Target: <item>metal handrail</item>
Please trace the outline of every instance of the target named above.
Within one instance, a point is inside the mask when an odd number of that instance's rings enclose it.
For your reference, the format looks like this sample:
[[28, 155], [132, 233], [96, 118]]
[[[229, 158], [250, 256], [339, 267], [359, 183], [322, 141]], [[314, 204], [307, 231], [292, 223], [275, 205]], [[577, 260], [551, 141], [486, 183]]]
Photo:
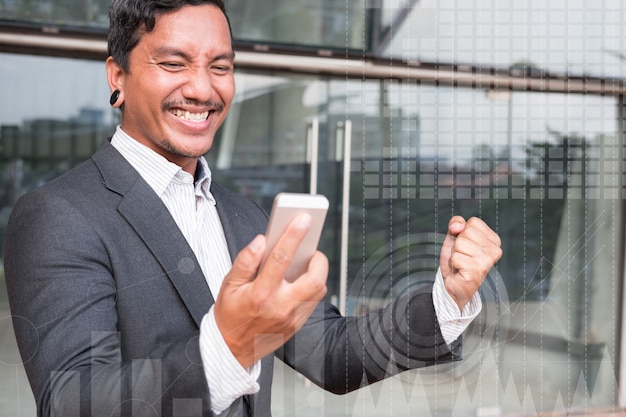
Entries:
[[[494, 90], [500, 89], [514, 91], [538, 91], [546, 93], [597, 94], [617, 96], [626, 95], [626, 80], [595, 77], [556, 75], [530, 68], [522, 68], [498, 69], [465, 65], [439, 64], [355, 56], [339, 57], [336, 53], [322, 54], [317, 53], [293, 55], [286, 52], [276, 53], [270, 48], [260, 48], [252, 46], [249, 50], [237, 50], [235, 63], [239, 68], [260, 70], [283, 71], [295, 73], [334, 76], [357, 79], [411, 80], [446, 86]], [[88, 57], [106, 57], [107, 49], [106, 39], [83, 39], [59, 35], [0, 32], [0, 51], [11, 51], [22, 50], [30, 52], [37, 51], [42, 54], [76, 56], [83, 54]]]

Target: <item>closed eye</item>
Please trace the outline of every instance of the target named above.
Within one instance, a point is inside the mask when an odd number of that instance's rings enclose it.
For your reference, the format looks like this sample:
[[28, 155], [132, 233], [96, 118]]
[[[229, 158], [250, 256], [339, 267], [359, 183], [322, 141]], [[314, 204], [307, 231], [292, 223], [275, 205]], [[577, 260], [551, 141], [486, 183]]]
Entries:
[[158, 65], [164, 69], [170, 71], [177, 71], [186, 68], [186, 65], [183, 64], [179, 62], [162, 62], [158, 64]]
[[212, 71], [213, 71], [218, 74], [222, 74], [224, 75], [230, 73], [232, 70], [232, 66], [220, 65], [215, 65], [211, 67]]

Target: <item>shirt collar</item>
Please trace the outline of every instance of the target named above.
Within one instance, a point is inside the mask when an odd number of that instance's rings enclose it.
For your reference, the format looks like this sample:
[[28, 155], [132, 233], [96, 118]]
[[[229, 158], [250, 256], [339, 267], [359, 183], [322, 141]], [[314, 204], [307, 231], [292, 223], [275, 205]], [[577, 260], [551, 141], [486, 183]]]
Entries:
[[195, 186], [196, 194], [200, 193], [210, 200], [214, 205], [216, 202], [210, 191], [212, 180], [212, 174], [207, 162], [204, 157], [200, 157], [197, 164]]
[[[187, 183], [192, 176], [180, 167], [131, 137], [122, 130], [118, 125], [111, 141], [112, 146], [116, 148], [122, 155], [138, 172], [159, 197], [162, 197], [166, 189], [172, 181], [181, 181], [185, 178]], [[212, 175], [209, 167], [204, 157], [200, 157], [198, 160], [195, 183], [195, 189], [196, 195], [202, 195], [207, 198], [215, 205], [215, 200], [210, 192], [210, 188], [212, 180]]]

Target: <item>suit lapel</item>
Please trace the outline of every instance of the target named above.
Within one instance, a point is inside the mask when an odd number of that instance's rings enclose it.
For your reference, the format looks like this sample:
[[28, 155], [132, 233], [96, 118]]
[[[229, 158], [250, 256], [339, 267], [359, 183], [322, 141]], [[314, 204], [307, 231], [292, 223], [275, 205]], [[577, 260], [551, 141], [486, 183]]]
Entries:
[[211, 191], [217, 203], [216, 208], [223, 228], [231, 258], [233, 261], [241, 249], [248, 245], [256, 235], [265, 231], [266, 219], [265, 215], [262, 210], [247, 199], [244, 201], [241, 196], [237, 195], [230, 191], [223, 188], [213, 181], [211, 187]]
[[214, 301], [196, 257], [164, 204], [149, 186], [123, 157], [109, 143], [105, 143], [92, 158], [99, 168], [106, 186], [112, 191], [122, 195], [123, 199], [118, 208], [119, 212], [138, 234], [167, 274], [198, 326]]
[[[211, 191], [217, 202], [216, 207], [227, 243], [232, 262], [240, 250], [247, 245], [248, 241], [246, 242], [240, 232], [242, 224], [244, 224], [245, 220], [239, 213], [230, 211], [231, 210], [225, 208], [226, 205], [220, 189], [213, 184]], [[240, 227], [236, 227], [238, 223]]]

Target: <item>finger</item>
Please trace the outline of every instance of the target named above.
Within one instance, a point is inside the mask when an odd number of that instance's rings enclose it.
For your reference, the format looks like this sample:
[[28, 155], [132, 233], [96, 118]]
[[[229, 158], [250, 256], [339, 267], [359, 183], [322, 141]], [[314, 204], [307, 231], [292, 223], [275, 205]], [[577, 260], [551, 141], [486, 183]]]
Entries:
[[491, 265], [487, 262], [482, 262], [475, 257], [461, 252], [455, 252], [451, 257], [450, 261], [451, 265], [456, 271], [454, 275], [457, 282], [462, 282], [466, 285], [471, 282], [475, 282], [477, 288], [489, 271]]
[[262, 235], [257, 235], [244, 249], [240, 251], [233, 263], [231, 270], [225, 278], [225, 283], [228, 279], [229, 282], [245, 282], [253, 280], [260, 265], [265, 251], [266, 243], [266, 238]]
[[456, 238], [465, 228], [466, 222], [462, 216], [453, 216], [448, 223], [448, 230], [440, 252], [440, 261], [439, 263], [442, 274], [445, 278], [451, 271], [449, 263], [449, 258], [452, 253]]
[[495, 245], [499, 247], [501, 246], [501, 240], [498, 234], [493, 231], [483, 220], [477, 217], [473, 217], [468, 220], [466, 230], [471, 231], [475, 231], [479, 233], [475, 238], [479, 241], [485, 239], [489, 241]]
[[289, 284], [293, 292], [293, 296], [300, 301], [313, 301], [318, 302], [326, 295], [327, 289], [326, 285], [329, 267], [328, 258], [322, 252], [317, 251], [311, 259], [307, 272], [297, 279]]
[[487, 228], [487, 232], [486, 232], [489, 239], [492, 243], [498, 247], [501, 247], [501, 239], [499, 235], [494, 231], [488, 227]]
[[466, 222], [464, 218], [460, 216], [455, 216], [450, 219], [448, 226], [448, 231], [444, 240], [443, 245], [442, 251], [442, 255], [447, 254], [448, 257], [452, 249], [455, 240], [458, 235], [464, 230], [466, 226]]
[[259, 272], [255, 285], [259, 286], [266, 285], [273, 288], [279, 285], [283, 282], [284, 276], [299, 246], [311, 225], [312, 219], [309, 213], [300, 213], [290, 222], [281, 236], [277, 241], [273, 248], [268, 248], [269, 252], [266, 259]]
[[487, 258], [490, 260], [495, 259], [497, 254], [501, 253], [500, 247], [488, 239], [484, 234], [474, 231], [467, 230], [457, 237], [453, 249], [452, 253], [461, 253], [478, 259]]
[[452, 237], [456, 236], [463, 231], [466, 226], [466, 222], [464, 218], [462, 216], [456, 215], [451, 218], [448, 224], [448, 232], [447, 234]]

